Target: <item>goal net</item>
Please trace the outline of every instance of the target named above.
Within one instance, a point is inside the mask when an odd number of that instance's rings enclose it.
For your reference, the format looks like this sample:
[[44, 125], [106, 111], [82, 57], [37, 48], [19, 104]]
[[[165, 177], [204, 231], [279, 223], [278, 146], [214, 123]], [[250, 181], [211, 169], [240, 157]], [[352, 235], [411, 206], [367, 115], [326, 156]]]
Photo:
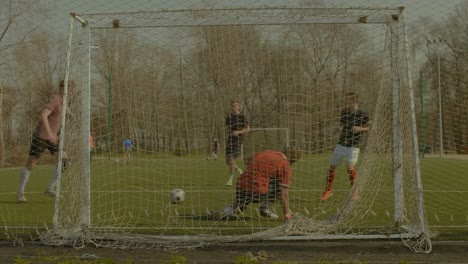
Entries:
[[268, 150], [283, 150], [289, 146], [289, 128], [271, 128], [251, 128], [244, 141], [242, 147], [241, 157], [243, 160], [257, 152]]
[[[363, 8], [239, 8], [230, 9], [170, 10], [147, 12], [92, 14], [71, 14], [66, 80], [74, 80], [76, 86], [68, 91], [61, 146], [71, 162], [61, 175], [54, 215], [54, 227], [40, 237], [45, 244], [81, 246], [92, 243], [102, 247], [193, 247], [219, 242], [283, 239], [326, 239], [401, 238], [413, 251], [428, 252], [432, 249], [425, 218], [414, 115], [411, 74], [402, 8], [367, 9]], [[290, 192], [291, 220], [262, 218], [256, 204], [251, 204], [241, 216], [215, 220], [211, 213], [233, 202], [236, 187], [224, 186], [229, 171], [223, 159], [226, 134], [225, 118], [230, 112], [229, 101], [237, 98], [252, 130], [245, 137], [243, 154], [247, 155], [266, 149], [280, 149], [288, 145], [300, 148], [303, 156], [293, 167], [293, 178]], [[345, 105], [345, 93], [358, 93], [360, 107], [370, 115], [370, 130], [362, 137], [355, 184], [350, 188], [345, 162], [337, 168], [332, 197], [326, 201], [320, 200], [325, 184], [332, 151], [338, 142], [341, 111]], [[177, 188], [185, 191], [184, 203], [170, 204], [170, 191]], [[218, 160], [206, 160], [213, 147], [213, 138], [217, 138], [220, 144]], [[131, 150], [125, 150], [124, 141], [128, 137], [132, 142]], [[272, 208], [281, 215], [281, 205], [278, 201]], [[90, 133], [94, 139], [94, 147], [90, 156]], [[354, 200], [352, 193], [359, 193], [359, 198]], [[239, 159], [236, 165], [245, 168]]]

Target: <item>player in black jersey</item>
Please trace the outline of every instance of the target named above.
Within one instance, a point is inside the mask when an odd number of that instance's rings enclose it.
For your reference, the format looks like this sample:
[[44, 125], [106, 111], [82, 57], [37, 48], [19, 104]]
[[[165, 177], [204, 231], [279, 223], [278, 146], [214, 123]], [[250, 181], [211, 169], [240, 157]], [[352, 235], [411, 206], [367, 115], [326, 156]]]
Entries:
[[[358, 108], [358, 97], [356, 93], [346, 93], [347, 106], [341, 111], [340, 120], [340, 130], [341, 132], [338, 144], [336, 146], [333, 151], [327, 177], [326, 188], [321, 197], [321, 201], [326, 201], [332, 194], [332, 187], [336, 172], [336, 167], [347, 157], [347, 169], [351, 186], [353, 186], [356, 176], [356, 171], [355, 166], [358, 160], [360, 150], [359, 146], [364, 132], [368, 132], [370, 122], [368, 113]], [[358, 195], [355, 191], [353, 194], [353, 199], [358, 199]]]
[[231, 113], [227, 116], [225, 120], [225, 124], [228, 129], [228, 135], [226, 145], [226, 163], [229, 168], [229, 177], [226, 186], [232, 186], [235, 171], [238, 170], [239, 174], [243, 173], [241, 170], [236, 164], [236, 159], [240, 156], [242, 144], [246, 133], [250, 132], [250, 127], [245, 116], [240, 112], [240, 105], [239, 101], [235, 99], [231, 101]]

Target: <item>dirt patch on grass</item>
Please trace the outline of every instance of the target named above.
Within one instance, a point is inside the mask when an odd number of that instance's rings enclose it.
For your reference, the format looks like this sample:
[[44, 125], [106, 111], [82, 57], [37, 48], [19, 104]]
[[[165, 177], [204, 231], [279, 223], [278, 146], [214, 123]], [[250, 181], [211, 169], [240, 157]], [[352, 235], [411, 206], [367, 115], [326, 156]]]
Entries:
[[413, 253], [399, 241], [296, 241], [294, 242], [265, 242], [220, 244], [198, 249], [171, 251], [152, 248], [148, 249], [129, 249], [125, 250], [89, 247], [80, 249], [61, 247], [55, 247], [27, 244], [23, 247], [17, 247], [4, 243], [0, 245], [0, 263], [14, 263], [14, 259], [18, 257], [25, 259], [36, 260], [31, 263], [60, 263], [58, 262], [42, 262], [41, 260], [49, 261], [56, 258], [49, 258], [52, 256], [62, 258], [78, 258], [89, 261], [107, 260], [112, 259], [114, 263], [170, 263], [171, 258], [183, 256], [187, 259], [186, 263], [235, 263], [236, 259], [241, 256], [257, 259], [259, 263], [272, 263], [276, 261], [281, 261], [293, 263], [318, 263], [327, 261], [331, 263], [450, 263], [468, 263], [468, 242], [433, 242], [433, 249], [431, 253]]

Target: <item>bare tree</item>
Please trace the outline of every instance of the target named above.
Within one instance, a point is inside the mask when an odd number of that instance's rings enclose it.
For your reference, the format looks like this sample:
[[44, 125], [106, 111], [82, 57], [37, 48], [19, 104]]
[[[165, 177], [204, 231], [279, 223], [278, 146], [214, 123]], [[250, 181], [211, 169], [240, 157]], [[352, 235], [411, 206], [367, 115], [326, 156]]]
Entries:
[[[7, 64], [9, 61], [8, 56], [4, 55], [6, 51], [19, 46], [25, 44], [30, 34], [39, 28], [46, 18], [47, 7], [43, 4], [33, 0], [16, 1], [10, 0], [0, 2], [0, 17], [6, 18], [0, 20], [0, 55], [3, 55], [4, 60], [0, 61], [0, 66]], [[32, 23], [24, 23], [25, 20], [29, 22], [28, 13], [33, 12], [37, 13], [41, 13], [44, 15], [35, 17], [37, 20]], [[21, 22], [22, 18], [26, 18], [22, 23]], [[15, 28], [15, 24], [19, 25]], [[9, 33], [14, 32], [14, 35]]]
[[444, 81], [443, 103], [443, 107], [445, 134], [445, 144], [449, 145], [453, 145], [456, 151], [460, 152], [462, 147], [468, 146], [468, 111], [468, 78], [466, 74], [468, 71], [468, 54], [467, 50], [468, 42], [468, 33], [467, 29], [468, 25], [468, 2], [462, 2], [459, 6], [443, 25], [437, 33], [440, 37], [441, 45], [447, 48], [442, 60], [441, 69], [441, 77]]
[[[93, 65], [100, 75], [99, 85], [94, 85], [93, 96], [96, 100], [94, 113], [108, 113], [100, 116], [93, 115], [93, 123], [108, 124], [102, 128], [97, 137], [105, 137], [109, 144], [109, 150], [120, 150], [122, 138], [128, 136], [132, 138], [138, 149], [155, 149], [169, 148], [174, 146], [173, 136], [187, 129], [177, 129], [178, 121], [164, 124], [160, 121], [178, 112], [177, 109], [182, 109], [183, 101], [175, 101], [180, 93], [180, 62], [175, 50], [161, 48], [156, 45], [143, 45], [144, 40], [139, 39], [137, 33], [122, 29], [101, 31], [95, 36], [99, 47], [93, 57]], [[176, 120], [184, 121], [183, 117]]]
[[3, 106], [3, 87], [1, 83], [0, 84], [0, 123], [1, 127], [0, 132], [0, 166], [4, 166], [5, 160], [5, 145], [4, 140], [3, 125], [3, 116], [2, 112]]
[[[30, 24], [26, 27], [21, 27], [20, 19], [27, 16], [25, 15], [32, 10], [38, 11], [42, 9], [37, 1], [32, 0], [20, 1], [11, 1], [4, 1], [0, 2], [0, 17], [6, 19], [0, 19], [0, 67], [9, 63], [12, 58], [8, 52], [10, 49], [15, 48], [24, 44], [31, 33], [35, 31], [43, 22], [39, 21]], [[0, 166], [4, 166], [5, 158], [5, 147], [3, 135], [3, 101], [4, 89], [0, 87], [0, 162]], [[14, 28], [17, 23], [18, 27]], [[15, 34], [9, 34], [13, 32]], [[43, 17], [45, 20], [46, 16]]]
[[197, 85], [193, 88], [199, 95], [200, 100], [198, 109], [203, 109], [201, 116], [204, 116], [204, 122], [210, 131], [199, 136], [205, 137], [208, 146], [212, 141], [210, 137], [224, 138], [224, 116], [229, 110], [228, 106], [231, 99], [235, 98], [239, 99], [246, 113], [254, 126], [258, 126], [256, 115], [255, 103], [257, 92], [264, 79], [261, 68], [261, 42], [259, 33], [254, 26], [220, 26], [218, 27], [203, 27], [198, 29], [200, 38], [193, 53], [189, 57], [188, 66], [190, 79]]
[[[459, 5], [451, 15], [444, 21], [434, 21], [430, 18], [422, 18], [413, 26], [411, 34], [415, 57], [421, 61], [420, 66], [424, 88], [424, 93], [418, 96], [423, 96], [424, 112], [418, 114], [424, 116], [426, 125], [421, 130], [425, 133], [423, 145], [439, 145], [439, 101], [442, 106], [443, 142], [445, 150], [453, 149], [459, 151], [468, 144], [468, 109], [468, 79], [466, 73], [468, 69], [468, 54], [466, 50], [468, 43], [467, 25], [468, 13], [468, 5], [466, 1]], [[441, 97], [439, 99], [439, 80], [440, 82]]]

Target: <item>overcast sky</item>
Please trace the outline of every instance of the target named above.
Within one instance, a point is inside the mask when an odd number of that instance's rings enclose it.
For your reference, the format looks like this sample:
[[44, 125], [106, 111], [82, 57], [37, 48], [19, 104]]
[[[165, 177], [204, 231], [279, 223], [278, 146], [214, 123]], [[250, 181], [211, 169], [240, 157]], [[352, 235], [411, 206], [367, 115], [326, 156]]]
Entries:
[[[327, 6], [334, 7], [354, 7], [358, 6], [365, 7], [395, 7], [404, 6], [408, 23], [416, 20], [422, 16], [429, 17], [435, 20], [441, 20], [445, 18], [453, 11], [456, 6], [462, 2], [468, 2], [468, 0], [74, 0], [37, 0], [44, 5], [44, 10], [34, 10], [19, 19], [14, 30], [22, 30], [27, 32], [40, 21], [40, 28], [52, 32], [66, 32], [68, 28], [68, 16], [70, 12], [81, 14], [92, 13], [130, 12], [151, 10], [168, 9], [188, 9], [234, 7], [250, 7], [283, 6], [292, 7], [305, 6], [317, 6], [316, 2], [324, 2]], [[0, 27], [2, 28], [6, 24], [9, 2], [2, 0], [0, 3]], [[14, 32], [12, 30], [9, 37], [24, 35], [17, 31]], [[48, 12], [45, 20], [44, 12]], [[12, 3], [20, 3], [13, 0]]]
[[[436, 20], [442, 20], [448, 17], [461, 2], [468, 2], [468, 0], [158, 0], [55, 0], [37, 0], [44, 5], [44, 10], [34, 10], [30, 13], [26, 14], [16, 21], [17, 25], [9, 32], [2, 44], [6, 44], [16, 38], [23, 36], [34, 27], [38, 26], [42, 31], [34, 31], [34, 34], [43, 34], [44, 31], [52, 32], [54, 36], [64, 40], [68, 28], [69, 16], [70, 11], [80, 14], [95, 13], [128, 12], [165, 9], [188, 9], [234, 7], [248, 7], [285, 6], [289, 7], [308, 6], [314, 6], [318, 2], [325, 2], [330, 7], [354, 7], [358, 6], [365, 7], [394, 7], [405, 6], [406, 21], [410, 24], [423, 16]], [[8, 1], [0, 1], [0, 28], [6, 25]], [[20, 3], [13, 0], [12, 3]], [[47, 17], [43, 13], [48, 12]], [[50, 11], [46, 11], [47, 7]]]
[[59, 32], [66, 32], [68, 24], [68, 14], [72, 12], [80, 14], [92, 13], [127, 12], [164, 9], [186, 9], [209, 8], [234, 7], [286, 6], [293, 7], [303, 5], [311, 6], [318, 2], [325, 2], [327, 6], [336, 7], [354, 7], [358, 6], [365, 7], [395, 7], [404, 6], [408, 23], [417, 19], [422, 16], [429, 17], [433, 19], [444, 19], [452, 12], [457, 5], [468, 0], [158, 0], [81, 0], [77, 1], [65, 0], [39, 0], [51, 7], [51, 13], [46, 21], [44, 21], [44, 26], [52, 31]]

